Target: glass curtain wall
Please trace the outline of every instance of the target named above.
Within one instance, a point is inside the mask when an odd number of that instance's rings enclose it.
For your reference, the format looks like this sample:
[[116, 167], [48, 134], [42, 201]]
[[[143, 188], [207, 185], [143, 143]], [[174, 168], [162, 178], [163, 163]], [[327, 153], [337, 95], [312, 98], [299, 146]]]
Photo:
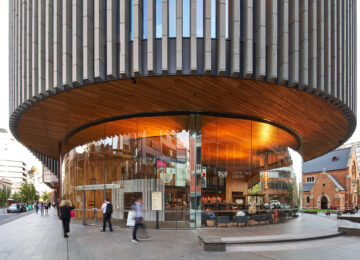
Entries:
[[[63, 151], [67, 151], [62, 161], [62, 198], [71, 200], [76, 206], [75, 215], [77, 219], [85, 224], [100, 224], [102, 216], [101, 206], [105, 198], [109, 198], [113, 205], [114, 211], [112, 215], [113, 223], [125, 227], [128, 223], [128, 214], [136, 198], [143, 197], [145, 219], [149, 227], [155, 227], [158, 222], [159, 228], [195, 228], [209, 226], [220, 226], [221, 221], [228, 223], [236, 222], [236, 216], [240, 211], [249, 216], [259, 214], [275, 214], [275, 210], [290, 210], [300, 206], [299, 187], [301, 178], [292, 167], [292, 161], [288, 147], [297, 148], [297, 143], [293, 135], [270, 124], [250, 120], [220, 117], [195, 114], [186, 115], [141, 117], [119, 120], [105, 123], [87, 128], [73, 135], [62, 147]], [[155, 192], [161, 196], [154, 202]], [[154, 210], [155, 203], [160, 209]]]

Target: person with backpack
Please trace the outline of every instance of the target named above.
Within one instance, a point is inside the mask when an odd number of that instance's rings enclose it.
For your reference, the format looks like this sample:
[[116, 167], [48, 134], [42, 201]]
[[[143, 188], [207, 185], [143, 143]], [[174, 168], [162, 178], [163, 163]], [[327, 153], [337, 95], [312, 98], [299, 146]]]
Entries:
[[101, 208], [101, 209], [103, 213], [103, 230], [102, 228], [101, 232], [106, 232], [106, 222], [108, 222], [110, 231], [111, 232], [113, 231], [111, 221], [111, 215], [113, 211], [113, 208], [111, 202], [110, 204], [108, 197], [103, 204]]

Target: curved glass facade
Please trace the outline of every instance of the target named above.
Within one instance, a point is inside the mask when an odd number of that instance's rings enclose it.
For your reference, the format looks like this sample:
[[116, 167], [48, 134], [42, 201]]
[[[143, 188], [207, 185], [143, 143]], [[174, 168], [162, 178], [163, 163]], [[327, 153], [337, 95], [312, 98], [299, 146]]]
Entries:
[[[237, 221], [236, 214], [246, 214], [253, 224], [264, 222], [276, 222], [292, 216], [301, 206], [301, 170], [294, 170], [293, 163], [294, 151], [289, 148], [298, 149], [299, 145], [293, 133], [273, 124], [252, 120], [196, 114], [185, 115], [140, 117], [113, 121], [89, 127], [73, 135], [62, 146], [62, 150], [66, 152], [62, 161], [62, 198], [74, 201], [76, 217], [88, 224], [93, 223], [103, 216], [99, 209], [105, 198], [109, 198], [113, 205], [114, 211], [112, 215], [113, 222], [122, 226], [126, 225], [128, 213], [137, 197], [143, 197], [145, 216], [148, 226], [155, 226], [157, 218], [160, 228], [191, 228], [211, 226], [210, 215], [216, 220], [216, 226], [221, 226], [223, 221], [226, 225], [232, 225]], [[160, 207], [158, 211], [152, 209]], [[262, 219], [258, 216], [267, 216]]]

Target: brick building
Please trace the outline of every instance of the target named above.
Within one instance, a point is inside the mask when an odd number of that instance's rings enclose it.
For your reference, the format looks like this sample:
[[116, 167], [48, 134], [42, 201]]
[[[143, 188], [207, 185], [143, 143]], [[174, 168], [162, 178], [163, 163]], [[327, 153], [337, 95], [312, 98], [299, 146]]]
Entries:
[[347, 148], [335, 150], [329, 153], [310, 161], [304, 163], [303, 170], [303, 208], [311, 208], [324, 209], [332, 207], [342, 210], [355, 207], [360, 202], [359, 189], [359, 174], [355, 150], [352, 146]]

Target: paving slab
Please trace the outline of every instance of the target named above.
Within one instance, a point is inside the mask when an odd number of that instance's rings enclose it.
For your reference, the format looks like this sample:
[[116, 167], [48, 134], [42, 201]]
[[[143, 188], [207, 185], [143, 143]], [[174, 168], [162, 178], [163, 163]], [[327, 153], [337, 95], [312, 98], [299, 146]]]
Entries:
[[[285, 231], [294, 234], [301, 234], [301, 222], [309, 227], [302, 226], [305, 233], [317, 225], [319, 230], [337, 227], [335, 219], [330, 221], [324, 217], [319, 220], [306, 218], [297, 222], [260, 227], [234, 229], [196, 230], [148, 230], [149, 234], [153, 236], [153, 240], [136, 243], [131, 242], [132, 229], [115, 227], [113, 232], [102, 233], [99, 226], [86, 226], [75, 224], [70, 225], [71, 230], [69, 239], [63, 238], [61, 221], [56, 216], [53, 208], [48, 216], [43, 216], [32, 214], [0, 226], [0, 259], [52, 259], [84, 259], [88, 260], [95, 259], [204, 259], [208, 260], [215, 259], [278, 259], [277, 256], [283, 259], [292, 259], [302, 245], [309, 252], [314, 252], [324, 246], [329, 251], [340, 252], [345, 249], [334, 246], [331, 239], [325, 239], [306, 244], [299, 244], [301, 246], [290, 248], [286, 251], [275, 251], [269, 249], [277, 249], [273, 244], [261, 248], [247, 247], [253, 250], [215, 252], [205, 252], [198, 241], [199, 233], [207, 234], [212, 236], [226, 234], [224, 237], [244, 237], [266, 235], [279, 235]], [[338, 241], [343, 247], [346, 240], [346, 248], [358, 247], [360, 238], [350, 236]], [[350, 259], [358, 253], [358, 251], [349, 249], [344, 255]], [[269, 250], [269, 255], [263, 254], [261, 250]], [[318, 259], [323, 259], [318, 255]]]

